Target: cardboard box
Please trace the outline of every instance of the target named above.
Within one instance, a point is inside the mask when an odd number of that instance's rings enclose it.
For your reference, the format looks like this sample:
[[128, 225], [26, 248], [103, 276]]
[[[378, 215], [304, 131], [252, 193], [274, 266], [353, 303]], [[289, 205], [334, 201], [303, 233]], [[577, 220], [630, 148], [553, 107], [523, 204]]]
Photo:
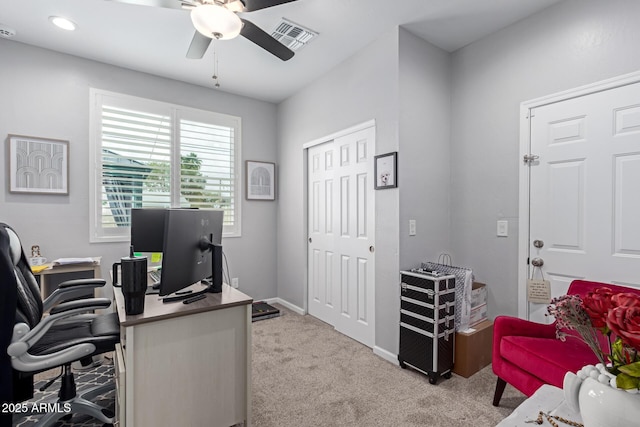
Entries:
[[486, 320], [471, 328], [475, 331], [465, 332], [457, 332], [455, 336], [455, 347], [453, 372], [466, 378], [471, 376], [491, 363], [492, 359], [493, 327], [493, 321]]
[[473, 282], [472, 286], [471, 297], [471, 308], [474, 308], [483, 304], [487, 304], [487, 289], [486, 284], [478, 282]]
[[469, 325], [472, 327], [488, 319], [487, 305], [486, 303], [475, 307], [471, 309], [470, 320]]

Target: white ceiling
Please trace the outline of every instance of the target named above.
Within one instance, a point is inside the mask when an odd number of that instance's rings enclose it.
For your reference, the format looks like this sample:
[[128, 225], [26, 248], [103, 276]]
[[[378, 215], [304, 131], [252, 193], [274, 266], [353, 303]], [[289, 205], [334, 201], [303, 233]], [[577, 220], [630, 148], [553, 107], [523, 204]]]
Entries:
[[[556, 3], [561, 0], [299, 0], [294, 2], [241, 15], [270, 33], [282, 17], [316, 31], [320, 34], [290, 60], [283, 62], [242, 37], [231, 40], [215, 42], [220, 90], [272, 102], [278, 102], [290, 96], [394, 27], [399, 25], [437, 46], [451, 52]], [[185, 55], [194, 32], [188, 11], [119, 3], [109, 0], [1, 0], [0, 5], [0, 29], [7, 27], [17, 32], [11, 40], [212, 88], [214, 83], [211, 77], [214, 69], [213, 43], [202, 60], [187, 59]], [[49, 16], [65, 16], [75, 22], [78, 28], [73, 32], [62, 31], [49, 23]]]

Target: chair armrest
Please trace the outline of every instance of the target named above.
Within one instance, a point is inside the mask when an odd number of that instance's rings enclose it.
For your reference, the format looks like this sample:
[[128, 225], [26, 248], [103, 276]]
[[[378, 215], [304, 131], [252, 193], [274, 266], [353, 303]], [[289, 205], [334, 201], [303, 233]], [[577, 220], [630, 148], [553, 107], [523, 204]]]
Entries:
[[98, 278], [87, 278], [85, 279], [78, 279], [70, 280], [60, 283], [57, 288], [62, 289], [80, 286], [83, 285], [91, 285], [91, 287], [101, 287], [105, 286], [106, 282], [104, 279]]
[[66, 302], [59, 304], [51, 309], [50, 312], [51, 315], [61, 313], [72, 310], [80, 308], [84, 308], [88, 306], [97, 307], [102, 309], [107, 308], [111, 305], [111, 301], [107, 298], [92, 298], [90, 299], [85, 299], [77, 300]]
[[80, 290], [91, 290], [96, 288], [105, 286], [106, 282], [104, 279], [96, 278], [91, 278], [89, 279], [81, 279], [69, 280], [62, 283], [43, 301], [43, 311], [47, 312], [60, 301], [64, 301], [67, 297]]
[[46, 334], [46, 332], [56, 323], [85, 312], [108, 307], [105, 303], [109, 299], [103, 298], [75, 301], [66, 304], [72, 305], [63, 310], [45, 317], [31, 331], [26, 323], [18, 323], [14, 327], [11, 343], [8, 347], [7, 352], [12, 358], [12, 366], [18, 371], [31, 372], [46, 369], [74, 361], [93, 353], [95, 346], [89, 343], [80, 344], [57, 352], [45, 355], [32, 355], [27, 352]]
[[499, 316], [494, 319], [493, 340], [493, 345], [492, 352], [494, 365], [497, 365], [497, 358], [500, 358], [500, 344], [504, 336], [521, 336], [556, 339], [556, 329], [555, 322], [551, 324], [543, 324], [508, 316]]

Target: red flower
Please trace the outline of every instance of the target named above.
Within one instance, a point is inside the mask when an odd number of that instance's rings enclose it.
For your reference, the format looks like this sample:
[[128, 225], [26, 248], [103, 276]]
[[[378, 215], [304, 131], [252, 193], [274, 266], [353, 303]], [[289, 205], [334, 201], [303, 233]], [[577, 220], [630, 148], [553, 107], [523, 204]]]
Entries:
[[636, 294], [630, 293], [621, 293], [614, 295], [611, 299], [613, 303], [614, 307], [640, 307], [640, 296]]
[[608, 315], [609, 310], [615, 306], [612, 301], [615, 297], [611, 289], [607, 287], [600, 287], [586, 294], [582, 299], [584, 308], [591, 320], [591, 322], [594, 328], [603, 329], [606, 327], [607, 313]]
[[636, 349], [640, 349], [640, 306], [619, 306], [610, 310], [607, 320], [607, 326], [626, 344]]

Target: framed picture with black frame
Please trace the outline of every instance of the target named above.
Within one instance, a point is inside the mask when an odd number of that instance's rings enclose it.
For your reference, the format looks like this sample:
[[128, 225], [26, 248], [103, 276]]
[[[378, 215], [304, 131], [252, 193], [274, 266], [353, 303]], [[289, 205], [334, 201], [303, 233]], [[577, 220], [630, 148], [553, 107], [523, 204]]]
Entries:
[[246, 181], [246, 200], [260, 200], [271, 201], [275, 200], [276, 179], [275, 170], [275, 163], [269, 162], [255, 161], [247, 160], [245, 169], [246, 173], [245, 179]]
[[397, 188], [397, 151], [380, 155], [374, 157], [374, 173], [375, 177], [374, 188], [377, 190], [382, 189]]

